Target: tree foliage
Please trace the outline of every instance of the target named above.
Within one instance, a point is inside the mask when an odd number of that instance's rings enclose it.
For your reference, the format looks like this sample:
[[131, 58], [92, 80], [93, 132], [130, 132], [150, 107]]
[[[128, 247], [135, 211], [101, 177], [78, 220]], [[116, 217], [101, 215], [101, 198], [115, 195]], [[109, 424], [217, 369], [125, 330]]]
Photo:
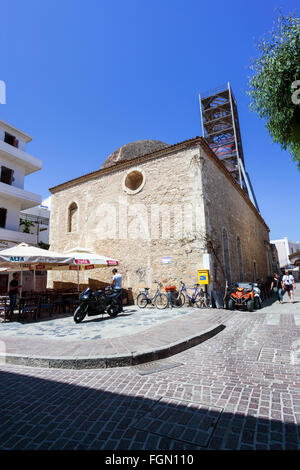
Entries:
[[43, 249], [49, 250], [50, 246], [50, 245], [41, 241], [38, 243], [38, 246]]
[[24, 226], [23, 231], [23, 233], [31, 233], [30, 231], [30, 227], [34, 227], [35, 225], [32, 221], [28, 220], [27, 220], [20, 218], [20, 224], [19, 222], [20, 227], [23, 226]]
[[273, 141], [279, 143], [284, 150], [288, 150], [300, 168], [300, 104], [295, 104], [292, 100], [292, 96], [295, 90], [292, 85], [295, 81], [300, 80], [300, 19], [295, 15], [284, 16], [280, 14], [275, 25], [268, 38], [261, 40], [258, 44], [259, 57], [253, 61], [251, 66], [252, 74], [248, 81], [250, 89], [248, 93], [252, 99], [250, 107], [264, 120]]

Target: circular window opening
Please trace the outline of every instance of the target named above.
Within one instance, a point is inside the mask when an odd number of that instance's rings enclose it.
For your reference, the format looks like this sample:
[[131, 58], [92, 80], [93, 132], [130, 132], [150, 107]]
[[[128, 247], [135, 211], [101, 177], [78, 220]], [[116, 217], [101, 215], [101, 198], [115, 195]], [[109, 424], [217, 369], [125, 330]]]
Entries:
[[130, 190], [132, 191], [136, 191], [142, 186], [144, 178], [142, 173], [140, 171], [134, 170], [136, 171], [133, 171], [126, 176], [125, 183], [125, 187]]

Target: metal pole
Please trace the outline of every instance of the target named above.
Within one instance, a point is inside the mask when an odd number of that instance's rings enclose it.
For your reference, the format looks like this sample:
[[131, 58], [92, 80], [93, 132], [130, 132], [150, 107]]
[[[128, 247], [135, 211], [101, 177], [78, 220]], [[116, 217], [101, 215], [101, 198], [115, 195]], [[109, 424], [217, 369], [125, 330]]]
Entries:
[[[21, 270], [21, 286], [23, 286], [23, 269], [22, 264], [20, 264]], [[20, 297], [22, 297], [22, 293], [23, 287], [21, 287], [20, 292]]]
[[39, 237], [40, 227], [39, 222], [39, 218], [38, 216], [37, 225], [37, 246], [39, 243]]
[[228, 88], [230, 100], [230, 104], [232, 117], [232, 121], [233, 125], [234, 135], [236, 150], [238, 166], [240, 183], [241, 188], [243, 188], [242, 182], [241, 165], [241, 160], [239, 154], [238, 144], [237, 140], [235, 123], [234, 118], [234, 114], [232, 102], [232, 97], [230, 84], [228, 81]]
[[201, 95], [199, 92], [199, 97], [200, 113], [201, 118], [202, 132], [202, 137], [205, 138], [204, 132], [203, 119], [203, 114], [201, 102]]

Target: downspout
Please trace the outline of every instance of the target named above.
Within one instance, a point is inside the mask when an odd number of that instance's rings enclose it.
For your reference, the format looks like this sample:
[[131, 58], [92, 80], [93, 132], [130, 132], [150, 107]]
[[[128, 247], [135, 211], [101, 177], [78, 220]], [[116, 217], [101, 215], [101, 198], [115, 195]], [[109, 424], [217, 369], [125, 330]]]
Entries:
[[[202, 229], [205, 237], [209, 236], [208, 226], [209, 222], [208, 217], [208, 212], [206, 204], [205, 192], [204, 175], [204, 165], [205, 157], [201, 155], [203, 151], [200, 145], [197, 145], [198, 149], [198, 157], [200, 164], [200, 197], [201, 204], [200, 205], [200, 219], [202, 222]], [[208, 269], [210, 274], [210, 283], [208, 286], [208, 292], [211, 297], [212, 285], [214, 281], [214, 277], [213, 266], [211, 259], [211, 254], [203, 251], [203, 258], [202, 265], [203, 269]]]

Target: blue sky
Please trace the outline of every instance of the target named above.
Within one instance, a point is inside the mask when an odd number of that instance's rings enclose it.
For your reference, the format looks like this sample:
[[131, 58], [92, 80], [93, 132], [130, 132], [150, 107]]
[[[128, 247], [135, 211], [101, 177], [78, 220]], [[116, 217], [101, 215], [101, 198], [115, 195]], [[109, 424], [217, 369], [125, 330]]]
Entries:
[[48, 188], [78, 176], [98, 169], [109, 154], [123, 144], [140, 139], [157, 139], [172, 144], [201, 134], [198, 93], [214, 88], [229, 81], [237, 100], [246, 167], [251, 178], [261, 212], [271, 230], [270, 236], [274, 239], [287, 236], [294, 241], [300, 240], [299, 193], [300, 173], [288, 154], [272, 143], [263, 123], [249, 108], [249, 99], [246, 94], [251, 57], [257, 56], [255, 42], [271, 29], [278, 7], [285, 13], [297, 10], [298, 0], [255, 0], [248, 2], [233, 0], [211, 2], [199, 0], [138, 0], [84, 0], [11, 0], [1, 5], [1, 27], [0, 31], [1, 57], [0, 80], [4, 80], [7, 88], [6, 105], [0, 105], [0, 117], [33, 136], [33, 141], [27, 146], [28, 152], [43, 160], [43, 170], [27, 177], [25, 188], [40, 194], [45, 198], [49, 195]]

